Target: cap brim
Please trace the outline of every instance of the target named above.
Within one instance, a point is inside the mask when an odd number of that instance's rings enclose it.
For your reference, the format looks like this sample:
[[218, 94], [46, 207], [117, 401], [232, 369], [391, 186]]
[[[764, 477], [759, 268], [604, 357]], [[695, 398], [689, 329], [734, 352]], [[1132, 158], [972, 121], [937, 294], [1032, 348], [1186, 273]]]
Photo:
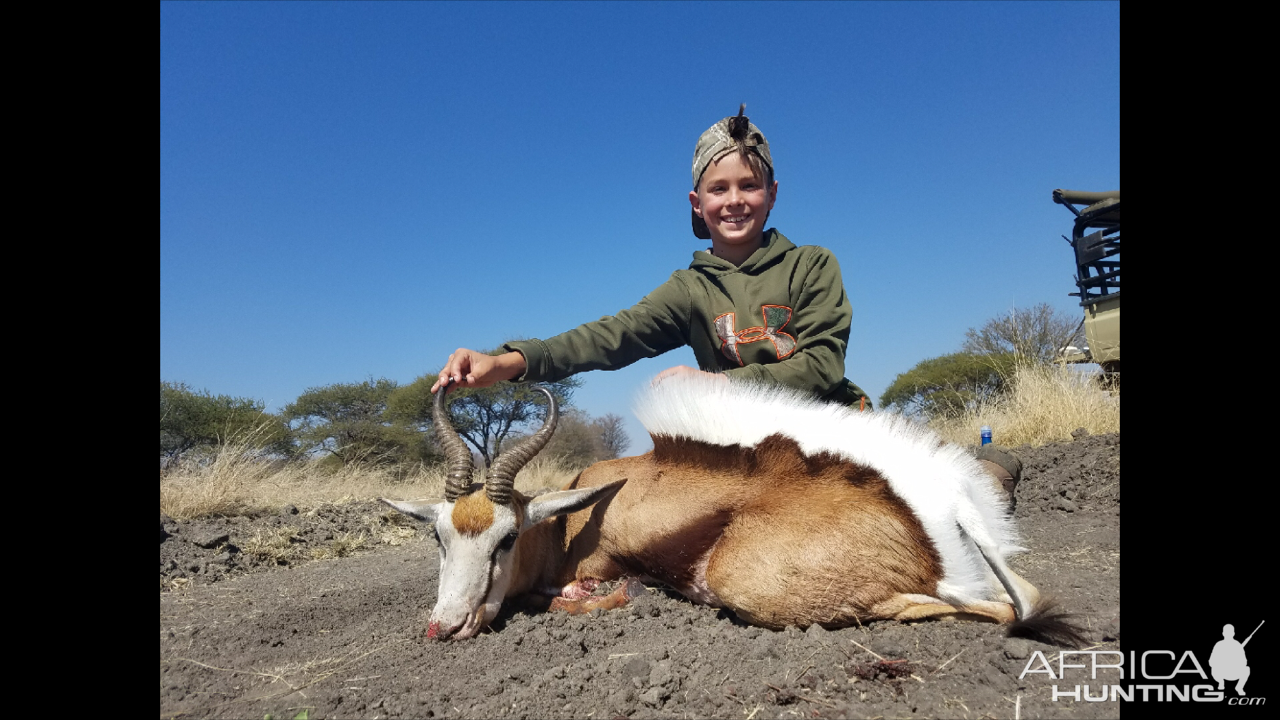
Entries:
[[691, 209], [692, 225], [693, 233], [697, 238], [706, 240], [712, 238], [708, 227], [703, 218], [699, 217], [695, 211]]

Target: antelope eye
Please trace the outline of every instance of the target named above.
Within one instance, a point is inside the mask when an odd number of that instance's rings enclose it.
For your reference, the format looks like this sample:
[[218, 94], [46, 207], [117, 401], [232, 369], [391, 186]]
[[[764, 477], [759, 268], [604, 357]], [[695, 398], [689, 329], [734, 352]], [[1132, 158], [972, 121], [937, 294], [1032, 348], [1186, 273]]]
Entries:
[[498, 548], [504, 552], [510, 551], [518, 538], [518, 532], [512, 532], [505, 536], [499, 543]]

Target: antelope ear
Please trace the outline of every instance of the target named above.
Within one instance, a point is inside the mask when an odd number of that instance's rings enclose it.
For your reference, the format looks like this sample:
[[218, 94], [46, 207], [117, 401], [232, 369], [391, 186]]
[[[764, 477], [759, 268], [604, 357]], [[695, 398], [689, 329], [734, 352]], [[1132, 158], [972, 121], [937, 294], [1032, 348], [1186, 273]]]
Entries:
[[434, 523], [444, 502], [438, 499], [410, 501], [397, 501], [379, 497], [379, 500], [402, 513], [419, 520], [429, 523]]
[[548, 518], [578, 511], [613, 496], [627, 480], [623, 479], [606, 485], [582, 489], [568, 490], [549, 493], [537, 497], [530, 501], [526, 513], [526, 527], [534, 525]]

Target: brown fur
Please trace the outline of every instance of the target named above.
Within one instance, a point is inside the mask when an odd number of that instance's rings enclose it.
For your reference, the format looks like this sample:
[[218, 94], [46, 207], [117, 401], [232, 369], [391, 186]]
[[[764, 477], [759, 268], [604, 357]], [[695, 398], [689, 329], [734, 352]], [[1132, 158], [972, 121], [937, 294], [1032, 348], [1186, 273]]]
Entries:
[[459, 498], [455, 503], [451, 517], [453, 526], [458, 533], [465, 535], [477, 535], [492, 526], [494, 518], [493, 503], [487, 498], [483, 492], [474, 492]]
[[[562, 542], [565, 517], [556, 517], [531, 527], [520, 535], [514, 548], [513, 573], [512, 583], [508, 590], [508, 597], [531, 591], [550, 589], [558, 580], [561, 567], [565, 564], [565, 555]], [[519, 508], [519, 516], [523, 518], [526, 498], [518, 492], [513, 494], [513, 505]]]
[[793, 439], [773, 434], [753, 448], [715, 446], [686, 439], [657, 437], [651, 454], [596, 464], [586, 470], [567, 487], [593, 487], [626, 478], [627, 482], [615, 497], [558, 521], [547, 542], [561, 536], [566, 560], [557, 580], [561, 585], [584, 578], [610, 580], [626, 575], [649, 576], [683, 590], [697, 579], [700, 561], [705, 560], [705, 585], [725, 605], [748, 621], [769, 627], [820, 623], [834, 627], [886, 616], [872, 609], [899, 594], [933, 594], [942, 575], [941, 558], [916, 517], [876, 471], [826, 452], [806, 457]]

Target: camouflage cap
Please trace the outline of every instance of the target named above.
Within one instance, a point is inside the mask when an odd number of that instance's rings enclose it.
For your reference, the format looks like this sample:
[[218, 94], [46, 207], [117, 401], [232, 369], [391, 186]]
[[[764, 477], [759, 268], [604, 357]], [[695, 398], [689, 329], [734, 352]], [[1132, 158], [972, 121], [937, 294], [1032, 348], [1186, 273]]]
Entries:
[[746, 104], [742, 104], [738, 115], [727, 117], [713, 125], [701, 135], [696, 145], [692, 168], [693, 187], [696, 188], [703, 174], [708, 166], [730, 152], [741, 147], [754, 151], [764, 162], [772, 174], [773, 168], [768, 142], [758, 128], [744, 114]]
[[[701, 135], [695, 148], [692, 170], [693, 187], [696, 189], [703, 174], [711, 163], [740, 148], [752, 151], [762, 160], [771, 176], [773, 168], [768, 142], [758, 128], [744, 115], [746, 105], [741, 103], [738, 115], [727, 117], [713, 125]], [[704, 220], [691, 210], [692, 229], [695, 236], [701, 239], [711, 239], [711, 234]]]

